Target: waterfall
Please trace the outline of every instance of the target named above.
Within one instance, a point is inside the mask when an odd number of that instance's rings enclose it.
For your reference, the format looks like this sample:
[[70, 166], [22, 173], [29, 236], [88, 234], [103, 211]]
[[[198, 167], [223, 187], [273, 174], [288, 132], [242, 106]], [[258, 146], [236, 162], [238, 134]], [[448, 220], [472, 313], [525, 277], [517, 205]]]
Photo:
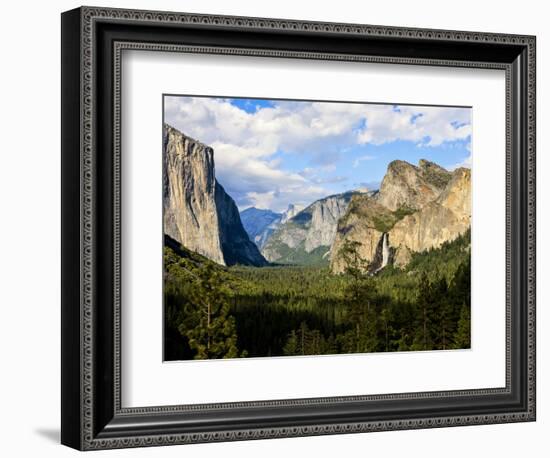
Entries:
[[388, 233], [384, 232], [382, 236], [377, 245], [375, 256], [373, 262], [374, 266], [370, 273], [372, 275], [377, 273], [387, 266], [390, 261], [391, 253], [389, 242], [389, 238]]
[[383, 269], [389, 264], [393, 263], [394, 249], [390, 247], [389, 242], [389, 234], [386, 232], [384, 232], [378, 241], [376, 247], [375, 253], [369, 267], [368, 275], [374, 275]]
[[384, 233], [382, 237], [383, 237], [382, 242], [382, 262], [379, 269], [380, 270], [386, 266], [388, 264], [389, 260], [390, 252], [388, 240], [388, 233]]

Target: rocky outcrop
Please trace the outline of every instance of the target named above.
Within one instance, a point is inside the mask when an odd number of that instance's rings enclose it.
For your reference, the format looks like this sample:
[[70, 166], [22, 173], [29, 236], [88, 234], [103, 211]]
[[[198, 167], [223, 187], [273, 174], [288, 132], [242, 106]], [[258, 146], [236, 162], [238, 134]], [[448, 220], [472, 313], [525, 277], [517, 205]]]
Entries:
[[418, 167], [401, 160], [397, 160], [390, 163], [381, 185], [377, 200], [380, 204], [393, 211], [397, 210], [400, 208], [419, 209], [423, 207], [428, 203], [436, 199], [447, 184], [451, 177], [451, 173], [434, 163], [424, 160], [420, 161]]
[[339, 220], [345, 213], [352, 195], [351, 193], [331, 196], [313, 203], [305, 210], [301, 212], [292, 219], [296, 222], [303, 221], [307, 227], [307, 232], [304, 244], [305, 250], [309, 252], [320, 246], [331, 246], [335, 237], [337, 224]]
[[437, 202], [444, 207], [452, 211], [460, 219], [469, 223], [471, 218], [472, 205], [471, 184], [471, 170], [466, 168], [459, 168], [452, 173], [452, 177], [446, 187], [437, 199]]
[[347, 241], [359, 242], [357, 249], [358, 255], [369, 264], [369, 271], [375, 272], [384, 266], [382, 246], [387, 242], [388, 248], [386, 256], [396, 267], [405, 267], [410, 261], [413, 253], [439, 247], [445, 242], [453, 240], [468, 230], [471, 222], [471, 173], [469, 169], [462, 168], [450, 172], [429, 161], [421, 160], [418, 167], [402, 161], [390, 162], [379, 193], [373, 196], [360, 195], [355, 197], [350, 204], [347, 212], [339, 223], [335, 241], [331, 251], [331, 271], [336, 272], [343, 272], [345, 267], [341, 251]]
[[350, 192], [331, 196], [316, 201], [284, 222], [271, 236], [263, 248], [262, 253], [267, 260], [274, 262], [289, 262], [289, 255], [294, 261], [296, 258], [296, 251], [300, 252], [299, 259], [307, 261], [308, 254], [315, 252], [316, 259], [325, 257], [333, 244], [339, 219], [343, 216], [354, 193]]
[[267, 263], [255, 245], [250, 241], [242, 225], [238, 210], [233, 200], [215, 179], [214, 153], [213, 149], [183, 134], [172, 127], [165, 124], [164, 128], [163, 149], [163, 225], [165, 234], [188, 249], [200, 254], [220, 264], [227, 265], [237, 264], [254, 265], [263, 265]]
[[343, 273], [346, 268], [342, 254], [342, 250], [347, 242], [358, 242], [357, 249], [357, 254], [368, 263], [373, 265], [374, 270], [382, 259], [377, 260], [377, 253], [384, 234], [395, 224], [397, 218], [392, 211], [378, 203], [377, 199], [366, 194], [355, 194], [352, 199], [347, 211], [338, 224], [334, 242], [331, 251], [331, 270], [336, 273]]
[[404, 268], [411, 261], [412, 257], [412, 253], [407, 247], [403, 245], [399, 245], [399, 247], [395, 250], [393, 260], [393, 265], [399, 268]]

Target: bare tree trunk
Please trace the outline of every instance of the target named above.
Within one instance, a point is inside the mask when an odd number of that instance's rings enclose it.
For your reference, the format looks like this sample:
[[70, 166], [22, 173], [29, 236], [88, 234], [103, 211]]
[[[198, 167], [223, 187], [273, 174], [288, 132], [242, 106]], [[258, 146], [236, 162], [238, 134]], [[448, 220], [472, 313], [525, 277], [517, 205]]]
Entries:
[[209, 351], [210, 347], [210, 335], [211, 315], [211, 306], [210, 302], [208, 302], [207, 309], [207, 334], [208, 338], [207, 339], [207, 348]]

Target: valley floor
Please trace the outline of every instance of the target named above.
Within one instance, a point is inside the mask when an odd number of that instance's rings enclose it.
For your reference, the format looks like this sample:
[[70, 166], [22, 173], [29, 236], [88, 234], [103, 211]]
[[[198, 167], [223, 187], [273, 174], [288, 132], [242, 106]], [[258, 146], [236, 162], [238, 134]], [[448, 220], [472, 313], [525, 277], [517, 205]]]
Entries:
[[469, 232], [454, 241], [444, 244], [441, 248], [414, 255], [405, 271], [388, 266], [375, 276], [365, 275], [352, 269], [341, 275], [331, 274], [326, 266], [273, 266], [257, 268], [238, 266], [223, 268], [197, 255], [165, 249], [165, 360], [214, 358], [281, 356], [470, 348], [470, 267]]

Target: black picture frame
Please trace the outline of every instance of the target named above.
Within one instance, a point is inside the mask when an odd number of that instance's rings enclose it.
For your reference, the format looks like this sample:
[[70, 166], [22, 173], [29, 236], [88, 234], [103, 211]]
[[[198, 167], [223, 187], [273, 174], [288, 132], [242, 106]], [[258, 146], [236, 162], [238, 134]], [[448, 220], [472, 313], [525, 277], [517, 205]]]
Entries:
[[[62, 444], [81, 450], [391, 430], [528, 421], [535, 421], [535, 37], [531, 36], [238, 17], [83, 7], [62, 13]], [[125, 49], [138, 49], [329, 60], [345, 60], [475, 68], [498, 68], [506, 71], [506, 193], [507, 199], [506, 228], [506, 388], [290, 400], [134, 408], [120, 407], [120, 155], [119, 144], [120, 52]]]

